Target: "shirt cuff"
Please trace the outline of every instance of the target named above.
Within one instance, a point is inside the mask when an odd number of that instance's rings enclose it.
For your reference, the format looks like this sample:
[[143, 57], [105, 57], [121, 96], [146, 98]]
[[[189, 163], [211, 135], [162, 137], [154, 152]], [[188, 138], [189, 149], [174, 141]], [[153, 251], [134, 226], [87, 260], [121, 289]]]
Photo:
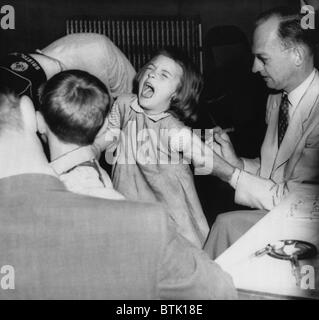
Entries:
[[231, 186], [235, 189], [237, 188], [237, 186], [240, 174], [241, 174], [241, 170], [237, 168], [236, 167], [229, 182]]

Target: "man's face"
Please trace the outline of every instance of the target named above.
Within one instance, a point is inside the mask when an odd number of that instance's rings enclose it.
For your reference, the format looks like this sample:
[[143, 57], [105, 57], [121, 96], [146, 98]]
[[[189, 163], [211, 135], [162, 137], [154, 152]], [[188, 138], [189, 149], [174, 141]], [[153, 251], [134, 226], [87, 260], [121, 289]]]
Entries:
[[278, 18], [274, 17], [262, 23], [257, 27], [254, 33], [253, 44], [253, 53], [255, 57], [252, 71], [260, 73], [269, 88], [277, 90], [284, 90], [288, 92], [293, 89], [293, 85], [294, 73], [296, 69], [294, 61], [293, 49], [285, 48], [281, 42], [277, 34], [277, 30], [279, 22]]

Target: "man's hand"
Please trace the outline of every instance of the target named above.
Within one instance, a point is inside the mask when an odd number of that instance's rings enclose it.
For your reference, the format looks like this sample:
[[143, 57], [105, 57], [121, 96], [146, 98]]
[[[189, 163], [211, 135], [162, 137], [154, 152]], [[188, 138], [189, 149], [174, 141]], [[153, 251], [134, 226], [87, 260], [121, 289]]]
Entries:
[[222, 180], [229, 183], [235, 170], [235, 167], [233, 166], [224, 159], [218, 155], [215, 151], [213, 151], [214, 155], [213, 164], [213, 170], [212, 175], [219, 177]]
[[219, 127], [216, 127], [212, 129], [211, 128], [210, 135], [206, 141], [207, 144], [222, 158], [227, 162], [233, 166], [240, 169], [243, 169], [243, 162], [236, 154], [234, 148], [228, 135], [224, 130]]

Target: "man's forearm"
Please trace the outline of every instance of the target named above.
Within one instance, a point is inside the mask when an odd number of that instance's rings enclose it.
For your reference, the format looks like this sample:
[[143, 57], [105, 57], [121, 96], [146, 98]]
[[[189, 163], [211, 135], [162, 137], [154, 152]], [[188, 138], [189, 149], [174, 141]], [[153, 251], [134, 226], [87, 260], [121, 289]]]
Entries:
[[236, 184], [235, 189], [236, 189], [235, 196], [235, 202], [239, 204], [255, 208], [270, 210], [275, 206], [286, 196], [289, 191], [286, 183], [277, 184], [270, 179], [266, 179], [249, 173], [244, 171], [241, 171]]

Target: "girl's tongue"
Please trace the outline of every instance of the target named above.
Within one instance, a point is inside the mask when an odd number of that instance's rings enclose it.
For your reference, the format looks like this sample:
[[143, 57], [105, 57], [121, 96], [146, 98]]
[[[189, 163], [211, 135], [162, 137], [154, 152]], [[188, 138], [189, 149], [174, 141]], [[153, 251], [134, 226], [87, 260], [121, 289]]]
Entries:
[[153, 86], [149, 83], [145, 82], [143, 85], [142, 91], [141, 93], [142, 97], [146, 98], [150, 98], [154, 95], [154, 91], [155, 91]]

